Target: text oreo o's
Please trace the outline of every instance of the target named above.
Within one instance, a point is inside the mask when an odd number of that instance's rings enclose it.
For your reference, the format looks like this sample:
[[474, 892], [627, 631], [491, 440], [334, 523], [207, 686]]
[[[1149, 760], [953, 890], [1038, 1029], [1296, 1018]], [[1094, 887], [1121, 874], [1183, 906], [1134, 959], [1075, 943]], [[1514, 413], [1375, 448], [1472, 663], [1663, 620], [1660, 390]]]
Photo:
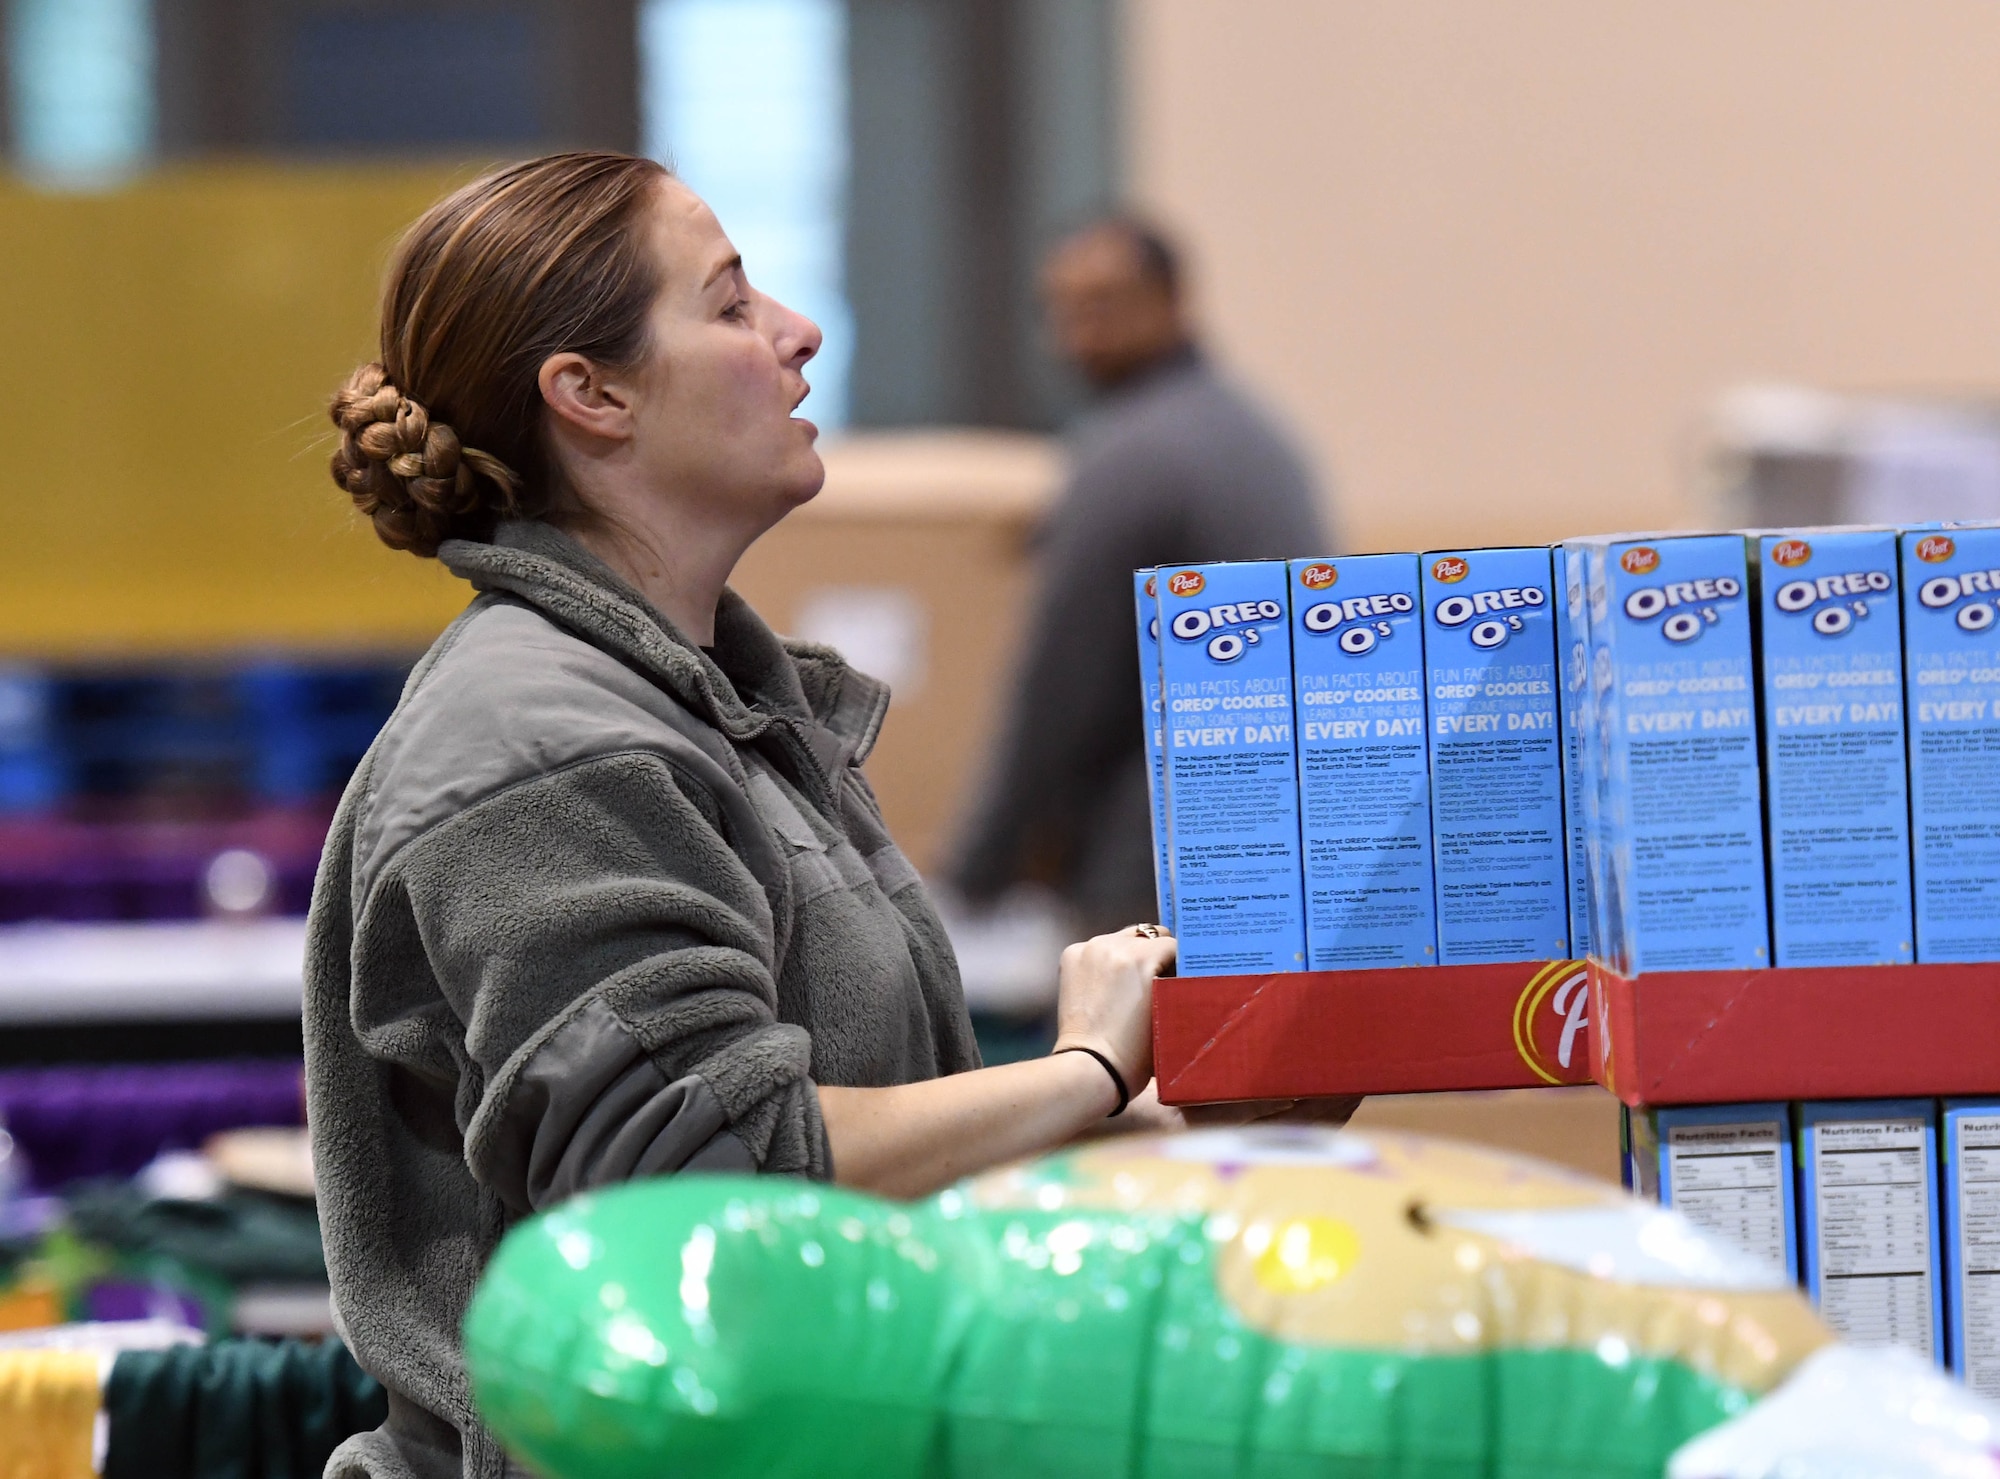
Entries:
[[1900, 536], [1904, 657], [1904, 697], [1907, 726], [1916, 960], [1921, 961], [2000, 961], [2000, 828], [1984, 821], [2000, 788], [2000, 625], [1994, 620], [2000, 596], [2000, 527], [1949, 527], [1937, 532], [1908, 531]]
[[1309, 967], [1316, 970], [1427, 964], [1437, 960], [1425, 716], [1422, 624], [1418, 615], [1418, 557], [1406, 553], [1291, 562], [1293, 622], [1292, 647], [1299, 731], [1300, 793]]
[[1770, 964], [1748, 576], [1743, 538], [1733, 535], [1637, 537], [1627, 535], [1575, 540], [1568, 547], [1586, 555], [1589, 619], [1591, 724], [1586, 733], [1586, 769], [1597, 798], [1591, 884], [1598, 934], [1592, 950], [1624, 975], [1653, 971], [1760, 967]]
[[1545, 546], [1428, 553], [1421, 558], [1425, 677], [1440, 964], [1455, 964], [1566, 957], [1569, 940], [1550, 551]]
[[1164, 711], [1166, 806], [1171, 826], [1173, 909], [1183, 975], [1303, 969], [1305, 948], [1287, 567], [1281, 560], [1161, 568], [1157, 574]]
[[1856, 529], [1767, 534], [1756, 537], [1758, 670], [1761, 697], [1773, 960], [1779, 967], [1910, 962], [1913, 945], [1901, 637], [1895, 531]]

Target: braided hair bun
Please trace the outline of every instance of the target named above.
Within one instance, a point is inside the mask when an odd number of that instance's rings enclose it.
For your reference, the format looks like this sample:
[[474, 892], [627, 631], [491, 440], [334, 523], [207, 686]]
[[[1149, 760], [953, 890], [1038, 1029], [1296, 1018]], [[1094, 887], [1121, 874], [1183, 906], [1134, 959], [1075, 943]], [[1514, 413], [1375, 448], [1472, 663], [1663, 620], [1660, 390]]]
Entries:
[[647, 227], [648, 210], [669, 172], [655, 160], [588, 150], [522, 161], [467, 184], [428, 209], [404, 235], [388, 273], [377, 357], [353, 373], [330, 403], [340, 443], [331, 460], [332, 475], [388, 546], [429, 558], [450, 538], [489, 539], [500, 519], [544, 517], [555, 497], [558, 474], [545, 443], [538, 371], [551, 355], [572, 351], [606, 367], [632, 368], [644, 357], [648, 311], [660, 285]]
[[453, 427], [432, 418], [420, 402], [396, 388], [379, 362], [361, 366], [332, 400], [331, 417], [340, 432], [340, 445], [332, 456], [331, 472], [388, 546], [430, 557], [445, 539], [482, 532], [494, 511], [481, 479], [498, 491], [501, 510], [511, 510], [520, 486], [506, 464], [476, 449], [462, 446]]

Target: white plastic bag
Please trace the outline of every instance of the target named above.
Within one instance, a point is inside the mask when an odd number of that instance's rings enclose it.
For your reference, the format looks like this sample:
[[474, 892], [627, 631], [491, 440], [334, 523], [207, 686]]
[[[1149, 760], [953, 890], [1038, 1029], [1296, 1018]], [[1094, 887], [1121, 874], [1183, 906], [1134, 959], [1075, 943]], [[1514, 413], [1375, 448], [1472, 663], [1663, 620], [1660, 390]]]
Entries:
[[1831, 1345], [1806, 1360], [1784, 1384], [1741, 1416], [1685, 1444], [1670, 1461], [1667, 1479], [2000, 1479], [2000, 1406], [1976, 1395], [1913, 1353], [1896, 1348], [1863, 1348]]

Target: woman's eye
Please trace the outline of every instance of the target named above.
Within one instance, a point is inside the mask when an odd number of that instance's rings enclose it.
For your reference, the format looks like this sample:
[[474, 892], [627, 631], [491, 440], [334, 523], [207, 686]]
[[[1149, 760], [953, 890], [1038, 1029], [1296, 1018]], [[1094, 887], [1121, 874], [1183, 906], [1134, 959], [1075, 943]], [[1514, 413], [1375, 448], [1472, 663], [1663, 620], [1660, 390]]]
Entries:
[[748, 300], [739, 298], [730, 303], [723, 311], [722, 317], [739, 321], [745, 317], [745, 311], [748, 306]]

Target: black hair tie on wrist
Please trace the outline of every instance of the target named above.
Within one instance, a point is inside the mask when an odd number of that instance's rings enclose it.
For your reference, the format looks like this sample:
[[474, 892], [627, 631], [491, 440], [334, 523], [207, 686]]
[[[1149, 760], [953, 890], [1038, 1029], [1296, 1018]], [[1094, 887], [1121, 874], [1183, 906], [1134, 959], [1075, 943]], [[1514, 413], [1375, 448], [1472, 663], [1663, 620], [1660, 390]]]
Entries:
[[1130, 1091], [1120, 1071], [1107, 1056], [1090, 1047], [1078, 1045], [1055, 1050], [1059, 1052], [1079, 1052], [1088, 1054], [1102, 1066], [1113, 1082], [1118, 1095], [1118, 1105], [1107, 1118], [1116, 1117], [1124, 1112], [1130, 1101]]

